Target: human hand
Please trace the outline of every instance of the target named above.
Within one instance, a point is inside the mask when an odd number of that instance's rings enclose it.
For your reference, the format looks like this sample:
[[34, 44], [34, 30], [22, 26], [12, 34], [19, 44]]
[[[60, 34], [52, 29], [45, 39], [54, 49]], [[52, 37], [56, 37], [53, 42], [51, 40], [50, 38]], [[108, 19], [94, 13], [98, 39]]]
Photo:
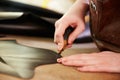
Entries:
[[64, 65], [69, 66], [73, 66], [77, 68], [77, 70], [81, 71], [94, 72], [111, 72], [120, 73], [120, 54], [118, 53], [107, 51], [102, 52], [89, 54], [81, 54], [73, 55], [66, 57], [65, 57], [58, 59], [58, 62], [63, 64]]
[[83, 31], [85, 28], [85, 24], [84, 20], [80, 15], [72, 14], [67, 14], [65, 15], [60, 19], [57, 21], [56, 20], [55, 26], [55, 30], [54, 41], [58, 46], [58, 50], [61, 50], [63, 48], [64, 44], [64, 40], [63, 36], [65, 32], [66, 29], [70, 26], [75, 29], [74, 30], [69, 36], [68, 39], [68, 44], [67, 48], [72, 46], [73, 41], [74, 41], [81, 32], [83, 32]]

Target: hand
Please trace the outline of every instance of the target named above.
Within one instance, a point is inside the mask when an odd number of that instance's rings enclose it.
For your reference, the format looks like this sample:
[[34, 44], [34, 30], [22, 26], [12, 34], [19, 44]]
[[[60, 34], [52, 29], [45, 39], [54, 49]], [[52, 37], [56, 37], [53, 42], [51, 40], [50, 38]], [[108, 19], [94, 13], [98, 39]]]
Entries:
[[74, 66], [78, 69], [77, 70], [81, 71], [96, 72], [111, 72], [120, 73], [120, 54], [118, 53], [108, 51], [104, 51], [104, 52], [97, 53], [87, 54], [81, 54], [73, 55], [71, 56], [58, 59], [58, 62], [64, 64], [62, 65], [70, 66]]
[[64, 44], [64, 41], [63, 36], [66, 29], [70, 26], [71, 26], [75, 29], [74, 30], [70, 35], [68, 39], [68, 46], [66, 47], [71, 47], [73, 42], [82, 31], [83, 33], [84, 27], [85, 29], [85, 24], [84, 19], [77, 15], [73, 14], [69, 14], [65, 15], [55, 23], [55, 30], [54, 41], [58, 46], [58, 50], [61, 50]]
[[67, 12], [68, 13], [63, 14], [65, 15], [55, 23], [55, 30], [54, 41], [58, 46], [58, 50], [61, 50], [62, 49], [64, 45], [64, 41], [63, 36], [66, 29], [70, 26], [71, 26], [75, 29], [74, 30], [70, 35], [68, 39], [68, 46], [66, 47], [71, 47], [73, 42], [82, 31], [83, 33], [83, 31], [85, 28], [85, 23], [84, 19], [85, 15], [88, 10], [88, 4], [86, 4], [84, 0], [76, 0], [74, 4], [72, 6]]

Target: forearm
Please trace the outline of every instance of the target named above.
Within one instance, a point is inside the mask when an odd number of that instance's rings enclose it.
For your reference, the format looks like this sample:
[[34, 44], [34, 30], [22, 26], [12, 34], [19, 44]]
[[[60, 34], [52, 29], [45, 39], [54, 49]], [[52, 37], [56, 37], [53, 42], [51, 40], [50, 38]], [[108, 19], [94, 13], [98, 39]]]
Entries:
[[76, 1], [73, 5], [68, 11], [66, 14], [70, 14], [68, 13], [72, 14], [76, 14], [80, 16], [80, 17], [84, 17], [86, 13], [88, 10], [88, 4], [84, 1], [86, 0], [76, 0]]

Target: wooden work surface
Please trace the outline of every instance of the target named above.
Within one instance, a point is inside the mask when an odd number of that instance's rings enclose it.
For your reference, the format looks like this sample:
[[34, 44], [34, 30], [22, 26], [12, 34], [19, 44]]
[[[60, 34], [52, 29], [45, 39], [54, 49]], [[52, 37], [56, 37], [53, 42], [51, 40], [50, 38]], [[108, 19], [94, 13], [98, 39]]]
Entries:
[[[0, 74], [0, 80], [9, 80], [7, 79], [12, 80], [120, 80], [120, 74], [104, 73], [98, 73], [80, 72], [75, 69], [76, 68], [65, 66], [57, 63], [55, 64], [51, 64], [39, 66], [34, 69], [34, 76], [30, 79], [25, 79], [12, 76], [4, 74]], [[18, 43], [22, 44], [23, 45], [35, 47], [39, 48], [43, 48], [52, 50], [57, 52], [56, 46], [57, 47], [53, 42], [53, 39], [47, 38], [41, 38], [29, 37], [13, 36], [9, 36], [5, 38], [1, 38], [1, 40], [8, 39], [8, 40], [10, 39], [14, 39], [12, 40], [16, 39]], [[79, 44], [73, 44], [73, 47], [64, 51], [62, 54], [62, 56], [66, 56], [75, 54], [87, 52], [87, 53], [94, 52], [98, 51], [94, 43], [81, 43]]]

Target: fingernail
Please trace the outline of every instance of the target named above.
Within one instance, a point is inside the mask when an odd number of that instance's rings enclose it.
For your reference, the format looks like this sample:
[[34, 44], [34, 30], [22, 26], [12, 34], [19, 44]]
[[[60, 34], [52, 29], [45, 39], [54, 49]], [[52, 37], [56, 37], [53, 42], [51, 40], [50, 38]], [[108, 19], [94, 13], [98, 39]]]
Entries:
[[56, 60], [58, 61], [56, 62], [60, 62], [58, 63], [62, 62], [61, 58], [60, 58]]

